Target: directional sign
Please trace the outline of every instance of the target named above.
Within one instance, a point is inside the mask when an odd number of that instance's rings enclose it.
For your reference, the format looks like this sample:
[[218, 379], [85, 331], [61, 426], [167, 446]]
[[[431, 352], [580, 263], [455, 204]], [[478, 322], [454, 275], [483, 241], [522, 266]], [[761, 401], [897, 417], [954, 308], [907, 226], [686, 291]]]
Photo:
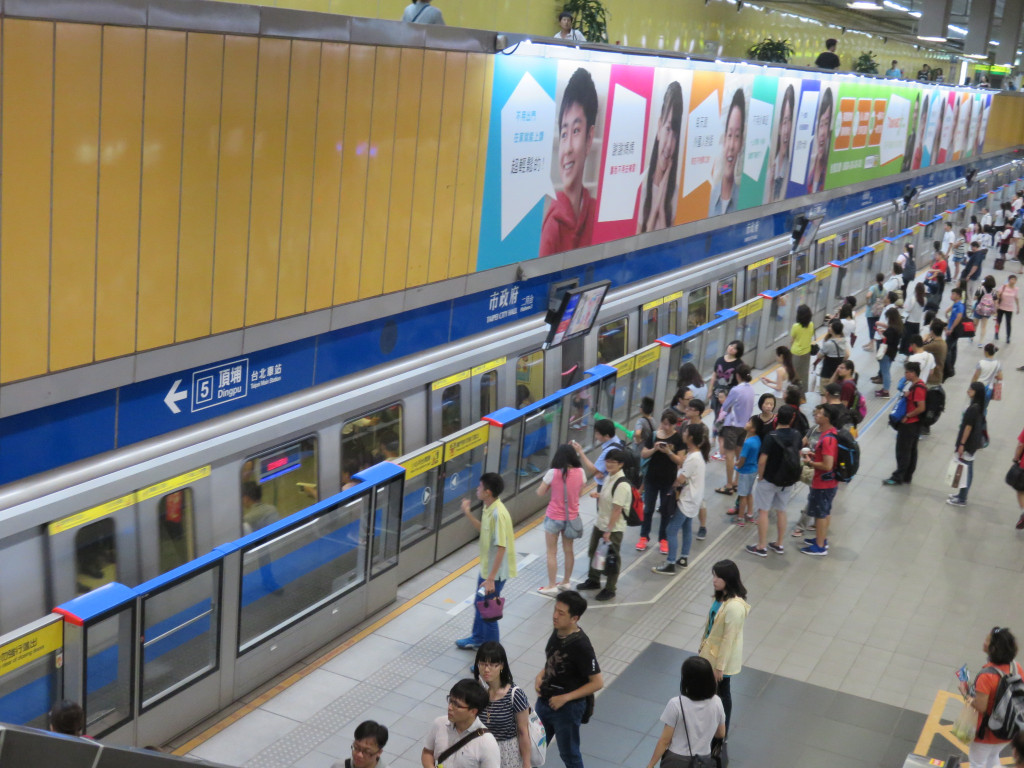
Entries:
[[181, 379], [176, 379], [164, 399], [164, 402], [173, 414], [180, 413], [181, 409], [177, 404], [178, 401], [188, 398], [188, 391], [179, 391], [178, 387], [181, 383]]

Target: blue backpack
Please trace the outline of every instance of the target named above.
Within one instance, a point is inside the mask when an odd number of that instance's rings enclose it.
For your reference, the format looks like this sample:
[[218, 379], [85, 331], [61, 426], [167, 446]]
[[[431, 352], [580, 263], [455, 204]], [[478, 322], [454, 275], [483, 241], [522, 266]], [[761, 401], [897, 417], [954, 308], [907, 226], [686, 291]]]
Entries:
[[920, 386], [926, 389], [926, 395], [928, 390], [923, 383], [918, 381], [899, 398], [895, 406], [889, 416], [889, 424], [894, 430], [898, 430], [899, 425], [906, 416], [908, 407], [908, 398], [914, 387]]

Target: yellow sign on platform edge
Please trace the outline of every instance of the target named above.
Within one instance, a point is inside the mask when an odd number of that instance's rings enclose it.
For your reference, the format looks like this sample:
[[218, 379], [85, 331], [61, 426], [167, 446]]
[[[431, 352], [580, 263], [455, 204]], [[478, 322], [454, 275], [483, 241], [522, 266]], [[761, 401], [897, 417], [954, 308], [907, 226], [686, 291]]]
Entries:
[[38, 659], [48, 654], [62, 649], [63, 633], [63, 622], [55, 621], [48, 625], [0, 647], [0, 676], [10, 673], [30, 662]]

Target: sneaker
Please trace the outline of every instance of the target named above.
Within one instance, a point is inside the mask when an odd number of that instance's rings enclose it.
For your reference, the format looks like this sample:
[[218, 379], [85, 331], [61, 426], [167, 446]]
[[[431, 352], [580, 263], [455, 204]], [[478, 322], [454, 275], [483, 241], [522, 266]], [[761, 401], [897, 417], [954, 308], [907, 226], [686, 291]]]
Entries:
[[695, 536], [696, 540], [705, 540], [707, 536], [707, 531], [706, 527], [701, 526], [698, 530]]
[[688, 557], [681, 557], [676, 561], [676, 565], [682, 568], [686, 568], [688, 564]]
[[724, 461], [725, 457], [718, 451], [717, 451], [711, 456], [712, 460], [719, 461]]
[[748, 553], [761, 557], [767, 557], [768, 553], [767, 549], [760, 549], [755, 545], [751, 544], [746, 546], [745, 549]]
[[614, 598], [616, 594], [614, 590], [609, 590], [606, 588], [600, 591], [595, 597], [595, 600], [602, 602], [610, 600]]
[[[816, 538], [805, 538], [804, 543], [808, 545], [816, 545], [817, 543]], [[829, 547], [829, 543], [827, 537], [824, 544], [824, 548], [826, 551]]]
[[1024, 514], [1022, 514], [1014, 527], [1018, 530], [1024, 530]]
[[456, 647], [462, 650], [477, 650], [480, 645], [471, 637], [461, 639], [455, 641]]
[[880, 389], [875, 392], [875, 397], [886, 398], [890, 397], [889, 390], [884, 389]]
[[778, 554], [782, 555], [785, 554], [784, 546], [776, 542], [769, 542], [767, 547]]
[[576, 584], [576, 590], [591, 590], [600, 589], [601, 585], [599, 581], [588, 578], [584, 581]]
[[674, 564], [670, 563], [665, 563], [659, 566], [652, 567], [651, 571], [656, 574], [669, 575], [674, 575], [676, 571]]
[[726, 514], [730, 516], [737, 515], [739, 511], [737, 507], [731, 507], [726, 510]]
[[828, 552], [827, 547], [819, 547], [816, 543], [804, 547], [800, 549], [801, 553], [813, 556], [825, 556]]
[[648, 548], [649, 539], [646, 537], [640, 537], [636, 546], [636, 551], [644, 551]]
[[881, 384], [882, 380], [881, 376], [872, 376], [870, 380], [872, 383]]
[[889, 486], [895, 486], [902, 485], [902, 482], [891, 477], [883, 480], [883, 484]]
[[960, 500], [959, 495], [955, 494], [947, 496], [946, 503], [953, 506], [965, 507], [967, 505], [965, 501]]
[[659, 543], [659, 550], [661, 554], [668, 554], [668, 544], [667, 540], [662, 539]]

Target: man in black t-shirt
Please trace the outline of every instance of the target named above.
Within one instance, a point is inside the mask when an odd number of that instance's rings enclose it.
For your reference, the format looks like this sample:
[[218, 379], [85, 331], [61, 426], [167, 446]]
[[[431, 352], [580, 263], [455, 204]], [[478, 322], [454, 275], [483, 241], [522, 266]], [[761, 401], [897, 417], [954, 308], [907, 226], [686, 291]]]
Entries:
[[819, 68], [835, 70], [840, 66], [840, 60], [835, 52], [838, 40], [831, 38], [826, 40], [825, 44], [826, 50], [820, 54], [815, 61], [814, 65]]
[[569, 590], [559, 593], [555, 600], [553, 619], [554, 629], [545, 647], [546, 661], [544, 669], [536, 675], [535, 688], [537, 694], [536, 711], [545, 728], [548, 743], [555, 737], [561, 759], [566, 768], [583, 768], [580, 746], [579, 728], [588, 709], [592, 707], [593, 695], [603, 687], [603, 679], [593, 647], [588, 637], [577, 625], [587, 606], [587, 602], [578, 592]]

